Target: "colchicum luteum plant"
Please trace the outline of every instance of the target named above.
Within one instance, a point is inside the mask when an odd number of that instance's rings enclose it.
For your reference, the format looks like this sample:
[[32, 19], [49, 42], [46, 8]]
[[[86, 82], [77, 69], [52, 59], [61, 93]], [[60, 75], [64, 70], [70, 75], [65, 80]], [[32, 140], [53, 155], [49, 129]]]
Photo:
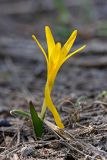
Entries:
[[34, 106], [32, 102], [29, 103], [30, 109], [30, 113], [26, 113], [22, 111], [14, 110], [15, 113], [18, 113], [24, 115], [30, 116], [31, 118], [35, 133], [37, 137], [41, 137], [43, 130], [42, 126], [44, 118], [45, 118], [46, 110], [48, 108], [52, 114], [54, 118], [56, 124], [59, 128], [63, 129], [64, 127], [63, 122], [62, 122], [59, 114], [52, 100], [51, 95], [52, 90], [54, 85], [55, 79], [60, 68], [65, 61], [74, 55], [82, 50], [87, 46], [85, 45], [84, 45], [81, 47], [70, 53], [69, 52], [71, 49], [75, 41], [77, 34], [77, 30], [73, 31], [73, 32], [67, 41], [62, 47], [60, 42], [55, 43], [53, 36], [49, 27], [47, 25], [45, 28], [46, 39], [48, 51], [47, 52], [49, 53], [46, 53], [44, 49], [40, 43], [37, 39], [35, 35], [32, 35], [33, 40], [35, 41], [41, 50], [46, 60], [47, 68], [47, 79], [44, 92], [44, 99], [40, 115], [36, 112]]

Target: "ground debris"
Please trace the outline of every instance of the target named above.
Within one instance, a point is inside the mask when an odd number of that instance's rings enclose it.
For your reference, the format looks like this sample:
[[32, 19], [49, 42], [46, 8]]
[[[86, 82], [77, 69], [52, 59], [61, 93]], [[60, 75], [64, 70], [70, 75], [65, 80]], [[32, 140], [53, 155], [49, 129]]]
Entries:
[[[78, 95], [70, 104], [76, 106], [78, 101], [80, 118], [78, 122], [74, 121], [72, 125], [68, 125], [67, 123], [66, 129], [62, 130], [61, 130], [56, 126], [52, 123], [48, 121], [45, 121], [44, 129], [45, 132], [41, 140], [36, 140], [32, 131], [32, 127], [28, 124], [27, 123], [28, 119], [22, 119], [11, 117], [11, 125], [13, 126], [8, 127], [4, 127], [0, 128], [0, 133], [2, 137], [1, 142], [0, 153], [0, 157], [4, 160], [7, 158], [14, 159], [18, 160], [18, 158], [23, 160], [26, 159], [54, 159], [52, 158], [59, 159], [65, 159], [70, 157], [71, 158], [75, 160], [103, 160], [107, 159], [107, 133], [106, 116], [107, 112], [105, 112], [106, 105], [107, 101], [107, 97], [106, 95], [101, 97], [102, 94], [98, 95], [93, 98], [79, 98], [78, 100]], [[66, 117], [71, 115], [70, 110], [69, 111], [69, 115], [64, 108], [63, 113]], [[63, 108], [66, 104], [63, 100]], [[70, 98], [69, 96], [69, 101], [71, 102]], [[68, 102], [66, 99], [67, 104], [68, 106]], [[71, 111], [72, 113], [72, 108]], [[19, 125], [22, 124], [21, 126]]]

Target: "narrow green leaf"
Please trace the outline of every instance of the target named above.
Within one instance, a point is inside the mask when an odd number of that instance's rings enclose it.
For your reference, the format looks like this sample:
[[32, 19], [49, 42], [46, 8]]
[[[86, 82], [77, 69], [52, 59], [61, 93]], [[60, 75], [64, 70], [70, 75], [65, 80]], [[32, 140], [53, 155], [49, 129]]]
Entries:
[[30, 101], [29, 103], [30, 111], [32, 122], [34, 128], [34, 132], [35, 132], [37, 138], [40, 138], [42, 136], [43, 130], [43, 122], [39, 117], [32, 102]]
[[24, 111], [20, 109], [13, 109], [15, 110], [11, 110], [10, 113], [10, 114], [15, 115], [21, 116], [24, 117], [30, 117], [30, 113]]

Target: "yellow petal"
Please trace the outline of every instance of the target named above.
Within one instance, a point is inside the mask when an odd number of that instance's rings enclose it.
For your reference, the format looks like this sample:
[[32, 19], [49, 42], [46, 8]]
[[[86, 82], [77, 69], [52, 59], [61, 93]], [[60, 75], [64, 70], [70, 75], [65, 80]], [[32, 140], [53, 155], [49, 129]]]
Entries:
[[35, 36], [36, 35], [32, 35], [33, 40], [36, 41], [36, 42], [44, 55], [46, 59], [47, 64], [48, 64], [48, 60], [47, 55], [41, 44], [39, 42]]
[[[60, 69], [60, 68], [64, 62], [72, 56], [74, 55], [85, 48], [87, 46], [85, 45], [83, 46], [70, 54], [67, 56], [66, 57], [60, 56], [59, 61], [58, 61], [56, 66], [54, 70], [54, 66], [52, 66], [51, 72], [48, 72], [48, 77], [49, 83], [50, 85], [49, 86], [50, 92], [52, 88], [56, 77], [58, 72]], [[60, 55], [63, 55], [61, 52]], [[63, 51], [64, 51], [64, 50], [63, 49]], [[53, 70], [52, 71], [52, 69], [53, 69]]]
[[55, 44], [53, 36], [51, 31], [49, 27], [47, 25], [45, 28], [46, 37], [48, 49], [48, 55], [50, 59], [50, 56], [54, 47], [55, 47]]
[[68, 59], [74, 55], [82, 50], [87, 46], [85, 45], [81, 47], [75, 51], [67, 55], [63, 61], [62, 61], [61, 65]]
[[55, 106], [54, 105], [50, 96], [49, 88], [48, 85], [46, 85], [45, 90], [45, 101], [48, 108], [50, 110], [54, 117], [54, 119], [56, 123], [59, 128], [64, 128], [64, 126], [57, 111]]
[[[57, 61], [59, 60], [60, 54], [61, 53], [61, 43], [58, 42], [53, 49], [50, 57], [50, 62], [49, 63], [51, 63], [51, 62], [54, 63], [52, 65], [54, 64], [55, 65], [55, 63], [57, 63]], [[53, 66], [52, 67], [53, 67]]]
[[60, 57], [61, 53], [61, 43], [59, 41], [56, 45], [56, 51], [54, 51], [54, 56], [53, 54], [54, 57], [53, 58], [55, 59], [55, 63], [57, 63]]
[[64, 45], [62, 49], [63, 51], [63, 48], [66, 49], [65, 56], [66, 56], [72, 47], [76, 38], [77, 34], [77, 30], [75, 30], [71, 35], [67, 41]]
[[57, 67], [60, 60], [59, 57], [60, 59], [61, 49], [61, 44], [58, 42], [55, 46], [50, 57], [50, 59], [48, 65], [48, 73], [47, 75], [48, 79], [50, 92], [53, 86], [56, 75], [56, 71], [58, 70]]

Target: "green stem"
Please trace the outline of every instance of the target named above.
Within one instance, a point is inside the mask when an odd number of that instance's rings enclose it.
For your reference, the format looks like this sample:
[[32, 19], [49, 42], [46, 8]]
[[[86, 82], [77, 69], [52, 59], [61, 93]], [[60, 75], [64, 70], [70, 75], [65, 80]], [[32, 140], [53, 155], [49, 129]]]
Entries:
[[45, 99], [44, 99], [41, 112], [40, 116], [42, 120], [44, 120], [46, 112], [46, 106]]

